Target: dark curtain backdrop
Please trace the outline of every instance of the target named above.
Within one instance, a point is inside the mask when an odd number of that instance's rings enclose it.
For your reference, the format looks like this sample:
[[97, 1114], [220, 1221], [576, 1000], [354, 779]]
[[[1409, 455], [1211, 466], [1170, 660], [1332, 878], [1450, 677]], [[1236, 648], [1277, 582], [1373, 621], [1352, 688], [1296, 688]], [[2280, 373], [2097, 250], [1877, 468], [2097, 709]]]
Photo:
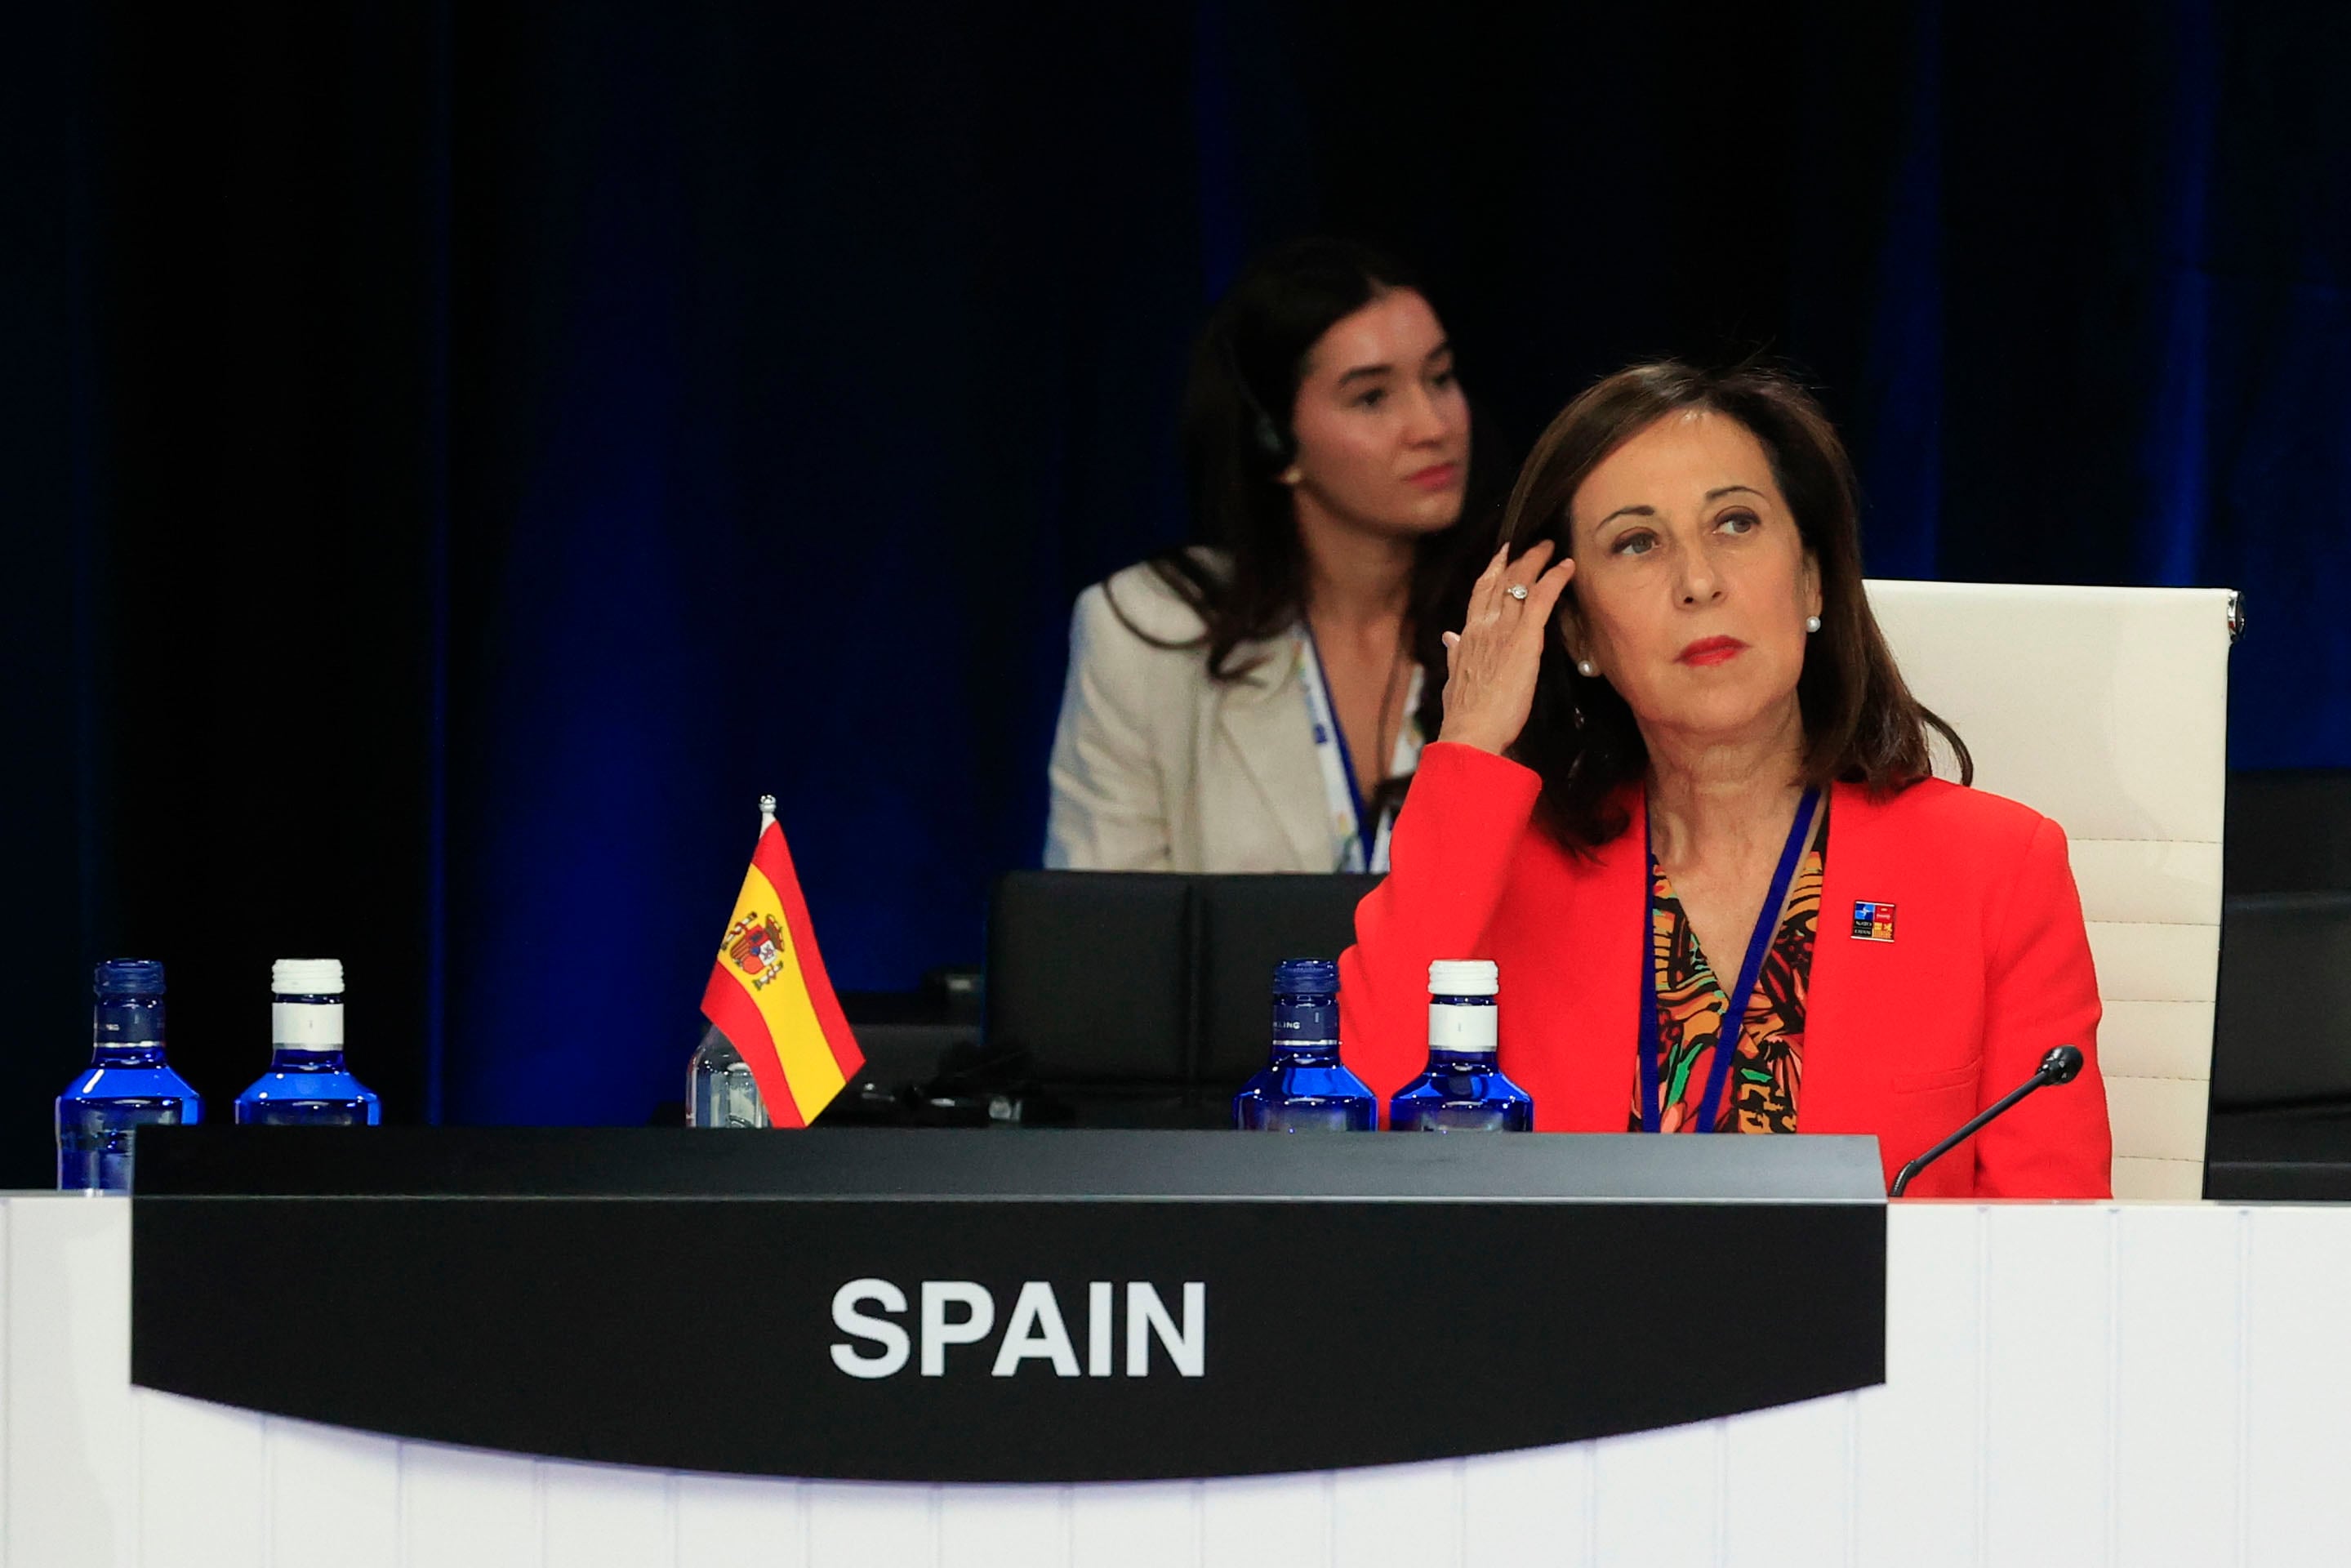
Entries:
[[1851, 437], [1866, 483], [1868, 566], [1880, 575], [2241, 587], [2252, 622], [2233, 672], [2232, 764], [2243, 769], [2351, 765], [2351, 133], [2334, 109], [2351, 49], [2345, 8], [2206, 3], [1494, 8], [1218, 0], [981, 6], [238, 5], [207, 9], [45, 6], [11, 16], [0, 57], [0, 167], [10, 200], [0, 271], [0, 498], [8, 517], [0, 601], [0, 798], [12, 851], [0, 951], [12, 1043], [0, 1071], [0, 1181], [43, 1180], [49, 1100], [84, 1052], [87, 964], [133, 951], [172, 966], [175, 1053], [219, 1112], [265, 1060], [268, 959], [328, 952], [350, 967], [354, 1063], [402, 1120], [634, 1123], [679, 1092], [702, 980], [752, 842], [757, 795], [775, 791], [836, 981], [881, 989], [977, 955], [990, 877], [1037, 857], [1070, 600], [1080, 586], [1185, 532], [1171, 434], [1186, 340], [1251, 248], [1307, 228], [1359, 233], [1416, 258], [1456, 338], [1493, 448], [1522, 444], [1582, 383], [1636, 355], [1776, 353], [1806, 369]]

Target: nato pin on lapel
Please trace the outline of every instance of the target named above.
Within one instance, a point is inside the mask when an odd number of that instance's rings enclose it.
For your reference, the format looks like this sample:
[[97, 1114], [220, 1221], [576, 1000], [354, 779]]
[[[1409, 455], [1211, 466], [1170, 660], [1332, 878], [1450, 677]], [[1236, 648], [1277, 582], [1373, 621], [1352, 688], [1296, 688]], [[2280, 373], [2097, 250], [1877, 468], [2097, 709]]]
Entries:
[[1895, 938], [1896, 905], [1891, 903], [1857, 901], [1854, 906], [1852, 935], [1855, 939], [1891, 943]]

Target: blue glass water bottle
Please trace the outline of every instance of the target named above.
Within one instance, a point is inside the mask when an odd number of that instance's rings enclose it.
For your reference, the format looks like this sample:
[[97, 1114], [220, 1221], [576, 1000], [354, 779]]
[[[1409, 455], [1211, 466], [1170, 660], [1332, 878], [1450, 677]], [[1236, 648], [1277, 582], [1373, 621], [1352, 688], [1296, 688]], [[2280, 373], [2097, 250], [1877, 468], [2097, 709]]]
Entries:
[[1377, 1125], [1377, 1102], [1369, 1088], [1340, 1061], [1337, 965], [1327, 959], [1290, 959], [1276, 964], [1272, 986], [1272, 1040], [1270, 1064], [1253, 1076], [1234, 1099], [1234, 1124], [1239, 1130], [1281, 1132], [1322, 1131], [1369, 1132]]
[[57, 1099], [55, 1112], [59, 1189], [127, 1191], [132, 1186], [133, 1130], [143, 1124], [196, 1124], [201, 1118], [201, 1101], [191, 1086], [167, 1064], [164, 1055], [164, 968], [158, 961], [114, 958], [97, 965], [94, 973], [93, 1043], [89, 1068]]
[[279, 959], [273, 967], [273, 1052], [270, 1069], [236, 1098], [234, 1119], [240, 1125], [355, 1126], [381, 1124], [381, 1098], [360, 1083], [346, 1067], [342, 968], [339, 959]]
[[1504, 1076], [1498, 1066], [1498, 967], [1490, 961], [1439, 960], [1430, 965], [1430, 1053], [1426, 1070], [1391, 1100], [1390, 1121], [1392, 1130], [1438, 1132], [1528, 1132], [1533, 1127], [1532, 1098]]

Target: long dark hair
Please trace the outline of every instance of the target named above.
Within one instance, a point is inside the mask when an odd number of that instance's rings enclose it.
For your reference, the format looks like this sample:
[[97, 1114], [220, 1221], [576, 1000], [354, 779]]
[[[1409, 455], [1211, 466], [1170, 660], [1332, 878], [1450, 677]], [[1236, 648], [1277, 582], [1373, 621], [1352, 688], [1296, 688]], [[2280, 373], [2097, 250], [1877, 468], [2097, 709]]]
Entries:
[[[1112, 599], [1112, 608], [1130, 632], [1158, 647], [1202, 647], [1212, 679], [1231, 682], [1249, 673], [1257, 661], [1241, 650], [1286, 631], [1302, 612], [1306, 566], [1289, 488], [1277, 480], [1295, 450], [1290, 422], [1310, 351], [1332, 326], [1394, 289], [1422, 290], [1412, 273], [1395, 259], [1351, 240], [1311, 238], [1287, 243], [1256, 258], [1212, 312], [1194, 347], [1183, 406], [1181, 439], [1193, 524], [1193, 545], [1161, 553], [1146, 564], [1203, 622], [1198, 637], [1173, 644], [1141, 630]], [[1471, 582], [1496, 538], [1500, 485], [1480, 477], [1503, 474], [1484, 425], [1476, 421], [1461, 517], [1453, 526], [1417, 541], [1407, 608], [1413, 655], [1426, 672], [1416, 716], [1426, 736], [1439, 732], [1447, 664], [1440, 635], [1461, 623]], [[1201, 559], [1195, 546], [1212, 545], [1227, 554], [1222, 564]]]
[[[1758, 440], [1820, 574], [1822, 628], [1809, 640], [1797, 689], [1806, 738], [1805, 771], [1809, 783], [1856, 782], [1882, 794], [1897, 791], [1931, 775], [1930, 728], [1948, 742], [1965, 782], [1972, 779], [1972, 759], [1955, 730], [1910, 695], [1866, 601], [1860, 558], [1855, 480], [1844, 444], [1816, 401], [1789, 374], [1751, 364], [1717, 371], [1666, 361], [1631, 367], [1596, 383], [1571, 402], [1537, 441], [1509, 500], [1502, 528], [1513, 556], [1548, 538], [1562, 558], [1573, 552], [1569, 506], [1583, 480], [1625, 441], [1672, 412], [1704, 409], [1733, 418]], [[1615, 837], [1628, 826], [1618, 791], [1645, 776], [1649, 759], [1632, 711], [1604, 677], [1583, 677], [1557, 637], [1546, 639], [1532, 711], [1513, 754], [1542, 777], [1541, 816], [1552, 832], [1571, 848], [1589, 849]]]

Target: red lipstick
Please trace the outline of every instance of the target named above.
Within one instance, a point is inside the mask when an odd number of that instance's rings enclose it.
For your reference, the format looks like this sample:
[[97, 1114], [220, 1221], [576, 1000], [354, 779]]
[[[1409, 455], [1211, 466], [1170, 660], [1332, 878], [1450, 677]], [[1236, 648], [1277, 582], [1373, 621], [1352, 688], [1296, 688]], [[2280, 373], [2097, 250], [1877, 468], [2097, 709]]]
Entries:
[[1696, 666], [1710, 666], [1727, 662], [1744, 651], [1748, 644], [1729, 636], [1715, 636], [1696, 641], [1687, 646], [1677, 656], [1678, 662]]
[[1451, 463], [1440, 463], [1430, 465], [1407, 476], [1405, 482], [1422, 489], [1434, 492], [1452, 487], [1458, 477], [1458, 465]]

